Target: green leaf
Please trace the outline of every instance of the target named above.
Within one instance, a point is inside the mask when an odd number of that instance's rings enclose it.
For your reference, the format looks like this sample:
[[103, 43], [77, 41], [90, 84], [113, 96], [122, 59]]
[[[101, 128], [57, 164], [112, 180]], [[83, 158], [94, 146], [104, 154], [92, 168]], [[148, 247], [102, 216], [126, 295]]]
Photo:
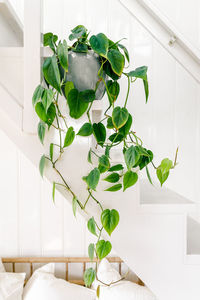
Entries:
[[124, 45], [120, 44], [117, 45], [124, 51], [124, 54], [129, 64], [130, 61], [129, 54], [127, 49]]
[[117, 164], [113, 166], [108, 170], [110, 172], [123, 170], [124, 168], [122, 164]]
[[90, 287], [95, 279], [96, 277], [96, 271], [92, 268], [90, 268], [86, 270], [84, 274], [84, 282], [86, 287]]
[[35, 105], [42, 97], [42, 96], [44, 89], [41, 85], [38, 85], [34, 92], [32, 99], [32, 103], [34, 107]]
[[79, 39], [80, 38], [86, 34], [87, 30], [83, 25], [80, 25], [76, 26], [72, 31], [71, 29], [72, 34], [70, 34], [69, 39], [71, 41], [75, 39]]
[[93, 190], [96, 190], [96, 188], [98, 184], [100, 177], [100, 172], [98, 168], [94, 168], [89, 174], [88, 176], [82, 178], [86, 181], [86, 182], [89, 188]]
[[69, 81], [67, 81], [65, 85], [65, 89], [64, 93], [66, 98], [67, 98], [69, 93], [73, 88], [74, 90], [74, 86], [73, 82]]
[[111, 243], [109, 241], [101, 240], [99, 241], [98, 241], [96, 245], [96, 249], [97, 255], [100, 260], [107, 256], [111, 251], [112, 247]]
[[72, 51], [82, 53], [87, 53], [88, 51], [88, 45], [81, 43], [77, 42], [75, 46], [76, 47], [72, 49], [74, 50]]
[[88, 254], [91, 261], [93, 261], [94, 257], [95, 247], [94, 243], [90, 243], [90, 245], [88, 247]]
[[162, 160], [161, 163], [160, 167], [162, 174], [163, 175], [168, 172], [169, 172], [169, 171], [173, 166], [173, 162], [167, 158], [166, 158]]
[[147, 165], [146, 167], [146, 171], [147, 177], [150, 183], [153, 185], [153, 184], [149, 171]]
[[67, 100], [69, 107], [69, 113], [72, 118], [77, 119], [81, 117], [84, 114], [88, 107], [88, 103], [84, 102], [80, 99], [78, 90], [76, 89], [71, 89], [68, 94], [67, 99]]
[[43, 39], [43, 43], [45, 47], [48, 46], [52, 49], [55, 54], [55, 46], [57, 39], [58, 41], [58, 36], [53, 34], [54, 33], [49, 32], [49, 33], [44, 34]]
[[103, 68], [105, 72], [108, 76], [114, 80], [117, 80], [121, 77], [119, 76], [115, 73], [113, 71], [111, 67], [111, 65], [107, 60], [105, 64], [104, 62]]
[[93, 217], [89, 219], [87, 225], [88, 229], [93, 235], [97, 236], [96, 230], [96, 226], [95, 222], [94, 217]]
[[64, 148], [69, 146], [73, 143], [75, 136], [75, 132], [73, 128], [74, 127], [69, 127], [66, 134], [64, 142], [64, 146], [63, 146]]
[[53, 87], [60, 93], [61, 93], [61, 88], [60, 75], [58, 66], [56, 57], [54, 54], [54, 56], [46, 58], [43, 64], [43, 72], [45, 79], [49, 85], [50, 84]]
[[124, 156], [125, 157], [125, 161], [128, 169], [129, 170], [136, 164], [140, 157], [140, 155], [137, 150], [137, 148], [132, 145], [132, 146], [127, 149]]
[[44, 170], [45, 164], [45, 158], [46, 160], [45, 155], [42, 155], [42, 156], [39, 163], [39, 170], [42, 177], [43, 177]]
[[98, 167], [99, 170], [101, 174], [106, 172], [107, 170], [107, 168], [99, 164]]
[[148, 156], [147, 156], [143, 154], [141, 162], [139, 164], [140, 170], [141, 170], [149, 164], [153, 159], [153, 152], [152, 154], [151, 150], [147, 150], [147, 152]]
[[132, 118], [131, 114], [129, 114], [128, 119], [124, 126], [119, 129], [119, 133], [120, 133], [125, 137], [127, 136], [130, 130], [132, 123]]
[[92, 102], [95, 100], [96, 94], [95, 96], [95, 91], [91, 89], [87, 89], [89, 90], [86, 90], [79, 92], [79, 96], [80, 100], [87, 103]]
[[87, 157], [88, 162], [92, 164], [92, 156], [91, 158], [92, 149], [90, 149], [88, 153], [88, 159]]
[[89, 123], [85, 123], [80, 129], [78, 133], [77, 134], [77, 135], [84, 136], [90, 136], [93, 132], [93, 126]]
[[156, 172], [157, 176], [157, 177], [159, 180], [162, 187], [163, 184], [167, 179], [169, 175], [169, 170], [167, 173], [163, 174], [162, 173], [161, 169], [159, 167]]
[[121, 142], [124, 138], [125, 137], [121, 134], [119, 133], [116, 133], [112, 134], [109, 138], [109, 140], [113, 143]]
[[148, 80], [146, 76], [146, 79], [143, 80], [144, 87], [146, 100], [146, 104], [148, 101], [149, 93]]
[[107, 128], [109, 129], [113, 129], [114, 127], [112, 120], [112, 119], [110, 116], [107, 120]]
[[132, 186], [137, 182], [138, 178], [138, 177], [137, 173], [131, 171], [127, 171], [124, 175], [123, 180], [123, 184], [124, 188], [123, 191], [124, 191], [128, 188]]
[[72, 208], [74, 216], [76, 217], [77, 204], [78, 202], [77, 203], [77, 198], [74, 196], [72, 200]]
[[124, 62], [124, 57], [118, 50], [114, 49], [110, 49], [107, 56], [108, 57], [108, 61], [110, 62], [112, 69], [118, 76], [122, 76], [121, 75], [123, 71], [125, 60]]
[[122, 188], [122, 184], [118, 184], [111, 186], [111, 187], [106, 189], [105, 191], [115, 192], [120, 190]]
[[107, 57], [107, 53], [109, 45], [109, 43], [108, 39], [103, 33], [99, 33], [99, 34], [91, 36], [90, 40], [89, 41], [92, 48], [95, 52], [101, 56], [102, 56], [106, 58]]
[[111, 101], [110, 101], [111, 103], [116, 101], [116, 100], [118, 97], [120, 90], [120, 86], [118, 82], [116, 81], [109, 80], [108, 82], [107, 80], [107, 85], [109, 93], [111, 97]]
[[59, 43], [57, 49], [57, 53], [59, 60], [60, 64], [67, 73], [68, 69], [68, 48], [66, 40], [64, 40], [63, 43]]
[[106, 129], [104, 125], [102, 124], [104, 123], [99, 122], [101, 123], [94, 123], [93, 125], [93, 129], [94, 135], [96, 139], [98, 144], [101, 146], [103, 146], [104, 143], [106, 139]]
[[147, 72], [148, 69], [147, 66], [141, 66], [143, 67], [139, 67], [135, 69], [135, 70], [128, 73], [127, 75], [130, 77], [140, 78], [144, 80], [146, 80]]
[[119, 174], [117, 173], [113, 173], [104, 178], [105, 181], [112, 183], [118, 182], [120, 178]]
[[129, 115], [128, 110], [125, 108], [124, 107], [122, 108], [118, 106], [119, 107], [115, 107], [112, 113], [112, 120], [115, 127], [117, 129], [122, 128], [120, 127], [124, 126], [128, 119]]
[[49, 125], [48, 126], [49, 128], [52, 124], [55, 118], [56, 114], [56, 112], [55, 105], [52, 103], [49, 108], [47, 112], [47, 114], [46, 114], [43, 104], [40, 102], [38, 102], [35, 107], [35, 110], [40, 119], [45, 123]]
[[53, 161], [53, 152], [54, 144], [52, 143], [51, 142], [49, 151], [50, 155], [50, 160]]
[[110, 167], [110, 165], [109, 158], [105, 155], [101, 155], [103, 156], [99, 157], [99, 164], [107, 169], [111, 168]]
[[42, 95], [42, 103], [44, 107], [46, 114], [48, 110], [48, 109], [53, 101], [54, 95], [53, 91], [50, 89], [45, 89]]
[[37, 129], [38, 135], [38, 136], [42, 144], [43, 144], [45, 135], [46, 127], [45, 123], [41, 121], [38, 123], [38, 129], [37, 127], [38, 131]]
[[57, 183], [53, 182], [52, 195], [53, 202], [55, 202], [55, 190], [56, 184]]
[[101, 215], [101, 222], [103, 226], [103, 227], [110, 236], [114, 230], [117, 226], [119, 222], [119, 214], [117, 210], [113, 209], [111, 210], [107, 209], [103, 211]]

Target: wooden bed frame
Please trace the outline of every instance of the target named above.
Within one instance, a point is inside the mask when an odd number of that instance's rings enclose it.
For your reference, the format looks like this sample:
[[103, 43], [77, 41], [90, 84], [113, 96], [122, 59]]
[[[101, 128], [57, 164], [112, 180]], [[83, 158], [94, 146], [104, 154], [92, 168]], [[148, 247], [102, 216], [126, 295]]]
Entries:
[[[75, 284], [84, 285], [84, 281], [82, 280], [69, 280], [69, 264], [73, 264], [77, 263], [83, 265], [83, 274], [86, 269], [86, 265], [87, 263], [91, 263], [90, 259], [87, 257], [9, 257], [7, 258], [2, 258], [2, 262], [7, 264], [11, 264], [12, 266], [12, 271], [15, 272], [16, 267], [15, 269], [16, 264], [29, 264], [30, 268], [30, 277], [33, 273], [33, 264], [40, 263], [44, 264], [49, 263], [64, 263], [65, 265], [65, 280]], [[118, 257], [108, 257], [109, 262], [113, 263], [117, 263], [119, 267], [119, 272], [121, 275], [121, 270], [123, 261]], [[98, 261], [95, 257], [92, 263], [98, 262]]]

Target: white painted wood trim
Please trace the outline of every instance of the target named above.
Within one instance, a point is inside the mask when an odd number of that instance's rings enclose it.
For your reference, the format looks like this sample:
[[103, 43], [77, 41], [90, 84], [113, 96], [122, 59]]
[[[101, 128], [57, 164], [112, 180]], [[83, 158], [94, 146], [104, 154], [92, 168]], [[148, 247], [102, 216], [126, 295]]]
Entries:
[[[170, 53], [195, 80], [200, 84], [200, 66], [199, 53], [190, 48], [191, 47], [188, 42], [184, 41], [179, 33], [177, 37], [174, 41], [174, 34], [172, 29], [169, 29], [169, 24], [164, 26], [158, 21], [159, 17], [155, 17], [147, 8], [142, 5], [141, 1], [135, 0], [119, 0], [120, 2], [135, 18], [159, 43]], [[193, 54], [190, 54], [192, 50]]]
[[0, 57], [13, 57], [22, 58], [23, 60], [24, 49], [23, 47], [0, 47]]
[[32, 96], [36, 86], [40, 83], [41, 79], [41, 0], [26, 0], [24, 3], [24, 65], [24, 101], [23, 124], [23, 130], [28, 133], [36, 133], [36, 126], [37, 122], [32, 105]]
[[16, 13], [9, 0], [0, 0], [0, 10], [1, 12], [5, 17], [8, 22], [12, 28], [12, 30], [16, 33], [20, 40], [23, 46], [23, 25], [21, 22], [21, 21]]
[[17, 127], [17, 128], [21, 130], [22, 126], [22, 112], [23, 110], [19, 103], [9, 92], [10, 91], [7, 91], [5, 87], [3, 87], [0, 83], [0, 107], [1, 111], [5, 113], [9, 118]]
[[181, 44], [184, 49], [198, 62], [200, 62], [200, 50], [198, 49], [187, 40], [182, 33], [178, 31], [174, 24], [170, 22], [166, 15], [163, 14], [151, 1], [147, 0], [137, 0], [158, 22], [168, 31], [169, 31], [171, 35], [175, 37], [177, 42]]

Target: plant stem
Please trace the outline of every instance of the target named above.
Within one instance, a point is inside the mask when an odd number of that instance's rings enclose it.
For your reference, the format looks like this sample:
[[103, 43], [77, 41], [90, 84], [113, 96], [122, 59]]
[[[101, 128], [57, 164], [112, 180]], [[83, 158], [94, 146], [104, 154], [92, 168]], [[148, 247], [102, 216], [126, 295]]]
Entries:
[[93, 199], [100, 207], [103, 212], [103, 208], [100, 202], [94, 197], [90, 191], [89, 190], [90, 195]]
[[127, 74], [128, 84], [128, 88], [125, 102], [124, 107], [126, 107], [129, 95], [130, 89], [130, 79], [128, 75]]

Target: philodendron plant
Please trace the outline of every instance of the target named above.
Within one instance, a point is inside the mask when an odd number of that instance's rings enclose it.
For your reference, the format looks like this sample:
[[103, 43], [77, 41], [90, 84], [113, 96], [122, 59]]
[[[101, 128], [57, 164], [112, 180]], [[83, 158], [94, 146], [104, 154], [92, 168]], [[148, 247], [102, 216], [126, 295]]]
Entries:
[[[96, 243], [91, 243], [87, 249], [91, 262], [95, 255], [100, 261], [111, 252], [112, 244], [101, 237], [104, 229], [110, 236], [118, 224], [120, 218], [117, 210], [104, 208], [102, 202], [94, 193], [101, 179], [110, 183], [110, 187], [106, 189], [105, 193], [125, 190], [135, 185], [138, 179], [137, 169], [141, 170], [146, 169], [147, 179], [152, 183], [148, 165], [152, 163], [161, 185], [166, 181], [171, 170], [177, 165], [177, 150], [174, 162], [167, 158], [163, 159], [158, 167], [154, 165], [152, 151], [144, 147], [142, 140], [137, 135], [132, 126], [132, 116], [127, 109], [130, 87], [137, 79], [143, 81], [145, 98], [147, 104], [149, 92], [146, 66], [139, 67], [132, 71], [126, 72], [125, 62], [129, 63], [129, 54], [126, 48], [120, 41], [114, 42], [102, 33], [90, 36], [85, 26], [79, 25], [72, 30], [68, 40], [72, 41], [70, 46], [66, 40], [61, 41], [52, 33], [45, 33], [44, 38], [44, 46], [49, 46], [52, 50], [52, 56], [45, 59], [42, 67], [43, 81], [35, 90], [32, 101], [36, 112], [40, 120], [38, 126], [38, 132], [39, 140], [43, 143], [46, 131], [53, 127], [58, 132], [60, 143], [51, 142], [49, 148], [49, 155], [42, 155], [39, 165], [40, 172], [43, 177], [46, 159], [48, 160], [63, 182], [53, 182], [53, 201], [55, 196], [55, 189], [58, 184], [71, 193], [72, 199], [72, 205], [74, 216], [78, 207], [82, 210], [86, 209], [89, 199], [101, 208], [101, 216], [100, 223], [92, 216], [87, 223], [88, 229], [97, 239]], [[76, 135], [87, 137], [94, 136], [97, 146], [102, 149], [101, 156], [96, 147], [89, 150], [87, 159], [91, 167], [91, 171], [82, 178], [85, 182], [87, 193], [87, 199], [79, 199], [58, 168], [57, 163], [67, 149], [73, 142]], [[99, 66], [97, 81], [94, 89], [78, 90], [73, 81], [68, 81], [69, 61], [69, 53], [94, 53], [99, 62]], [[90, 112], [95, 99], [98, 86], [103, 83], [108, 100], [102, 121], [93, 124]], [[127, 93], [122, 107], [118, 105], [118, 97], [120, 93], [120, 85], [119, 80], [123, 75], [127, 80]], [[122, 153], [125, 162], [112, 165], [112, 149], [120, 144]], [[86, 113], [88, 121], [76, 132], [70, 124], [71, 118], [78, 119]], [[86, 286], [90, 286], [96, 277], [96, 269], [90, 268], [85, 271], [84, 278]], [[69, 115], [62, 113], [61, 107], [64, 103], [68, 107]], [[94, 164], [94, 157], [98, 157], [98, 164]], [[60, 150], [57, 156], [55, 149]]]

